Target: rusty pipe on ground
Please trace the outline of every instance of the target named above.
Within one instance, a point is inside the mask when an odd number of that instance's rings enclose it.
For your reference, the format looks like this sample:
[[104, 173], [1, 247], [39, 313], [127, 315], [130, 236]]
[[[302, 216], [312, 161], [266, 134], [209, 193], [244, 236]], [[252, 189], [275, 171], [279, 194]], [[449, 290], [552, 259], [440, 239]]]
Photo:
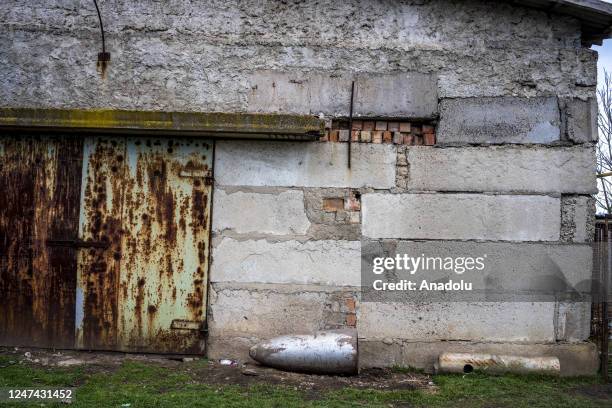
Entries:
[[312, 335], [289, 335], [277, 337], [257, 344], [250, 349], [249, 354], [253, 359], [264, 365], [287, 371], [291, 371], [322, 374], [338, 374], [351, 375], [358, 374], [358, 350], [357, 331], [353, 329], [341, 329], [343, 330], [319, 331]]
[[439, 357], [435, 365], [435, 369], [436, 373], [469, 373], [476, 370], [494, 374], [509, 373], [517, 373], [522, 374], [533, 373], [555, 375], [560, 375], [560, 363], [558, 358], [548, 356], [530, 357], [484, 354], [462, 353], [442, 353]]

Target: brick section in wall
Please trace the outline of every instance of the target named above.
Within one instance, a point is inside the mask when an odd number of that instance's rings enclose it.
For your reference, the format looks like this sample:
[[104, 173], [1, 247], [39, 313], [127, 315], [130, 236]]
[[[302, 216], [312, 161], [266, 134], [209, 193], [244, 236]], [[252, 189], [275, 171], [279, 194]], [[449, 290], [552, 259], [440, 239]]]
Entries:
[[331, 142], [348, 142], [350, 137], [352, 143], [396, 144], [405, 145], [425, 145], [430, 146], [435, 145], [436, 141], [435, 127], [433, 124], [401, 121], [371, 120], [354, 120], [352, 126], [352, 131], [349, 133], [349, 125], [347, 120], [333, 121], [331, 124], [331, 128], [327, 128], [325, 135], [321, 137], [320, 141]]
[[357, 323], [357, 295], [353, 292], [336, 292], [338, 293], [331, 294], [325, 303], [324, 314], [324, 329], [328, 330], [333, 329], [340, 329], [348, 327], [356, 327]]
[[321, 208], [324, 213], [331, 213], [335, 222], [353, 224], [360, 224], [361, 198], [361, 194], [359, 191], [353, 190], [344, 193], [342, 197], [323, 197]]

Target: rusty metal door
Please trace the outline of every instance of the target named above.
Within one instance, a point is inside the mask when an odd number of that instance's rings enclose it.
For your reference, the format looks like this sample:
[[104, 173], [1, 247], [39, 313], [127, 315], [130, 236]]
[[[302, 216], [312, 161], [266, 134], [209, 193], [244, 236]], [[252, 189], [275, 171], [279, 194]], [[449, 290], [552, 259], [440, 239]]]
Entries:
[[76, 301], [77, 348], [174, 353], [203, 353], [204, 345], [201, 330], [205, 322], [209, 243], [212, 167], [212, 144], [206, 140], [186, 139], [99, 137], [85, 139], [83, 166], [82, 203], [79, 226], [79, 240], [90, 244], [79, 253]]
[[76, 281], [76, 250], [74, 246], [65, 244], [75, 240], [77, 236], [79, 205], [79, 193], [81, 184], [82, 140], [76, 138], [26, 135], [3, 135], [0, 139], [0, 297], [0, 344], [63, 348], [73, 346], [74, 320], [74, 305]]

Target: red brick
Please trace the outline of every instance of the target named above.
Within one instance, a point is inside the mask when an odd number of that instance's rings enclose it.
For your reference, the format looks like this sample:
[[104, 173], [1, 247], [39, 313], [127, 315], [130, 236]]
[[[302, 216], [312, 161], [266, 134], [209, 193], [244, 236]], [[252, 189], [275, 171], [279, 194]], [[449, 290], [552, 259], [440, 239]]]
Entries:
[[363, 121], [361, 120], [353, 120], [352, 125], [352, 130], [362, 130], [363, 128]]
[[329, 212], [334, 212], [345, 209], [344, 208], [344, 199], [342, 198], [324, 198], [323, 201], [322, 206], [324, 211]]
[[347, 314], [346, 317], [346, 322], [347, 326], [354, 327], [356, 327], [356, 315], [354, 314]]
[[368, 143], [371, 142], [372, 138], [372, 132], [363, 130], [360, 134], [360, 141]]
[[360, 199], [356, 197], [354, 193], [350, 194], [346, 202], [345, 203], [345, 210], [350, 211], [360, 211], [361, 209], [361, 204]]
[[351, 141], [356, 142], [358, 142], [360, 139], [360, 131], [358, 130], [353, 130], [351, 133]]
[[412, 127], [410, 122], [400, 122], [399, 125], [399, 131], [402, 132], [411, 132], [411, 127]]
[[363, 124], [363, 128], [361, 129], [368, 131], [373, 131], [375, 128], [375, 122], [373, 121], [364, 121]]
[[387, 122], [385, 121], [376, 121], [375, 124], [375, 130], [378, 131], [386, 131], [387, 129]]
[[399, 131], [400, 131], [400, 123], [398, 122], [388, 122], [388, 130], [392, 132]]
[[389, 131], [385, 131], [384, 133], [383, 131], [383, 142], [386, 143], [393, 143], [393, 132]]
[[345, 298], [345, 303], [346, 307], [349, 312], [354, 313], [356, 304], [354, 299], [352, 298], [347, 298], [346, 300]]
[[412, 145], [413, 143], [413, 136], [409, 133], [402, 132], [400, 133], [404, 136], [403, 137], [402, 143], [408, 145]]
[[378, 144], [382, 143], [383, 135], [383, 131], [375, 131], [373, 132], [372, 133], [372, 142]]
[[430, 146], [431, 146], [435, 144], [435, 134], [431, 133], [425, 133], [423, 134], [424, 144]]
[[423, 125], [422, 130], [424, 134], [427, 133], [434, 133], [434, 126], [430, 125]]
[[332, 142], [338, 142], [339, 140], [339, 131], [337, 130], [331, 130], [329, 133], [329, 141]]

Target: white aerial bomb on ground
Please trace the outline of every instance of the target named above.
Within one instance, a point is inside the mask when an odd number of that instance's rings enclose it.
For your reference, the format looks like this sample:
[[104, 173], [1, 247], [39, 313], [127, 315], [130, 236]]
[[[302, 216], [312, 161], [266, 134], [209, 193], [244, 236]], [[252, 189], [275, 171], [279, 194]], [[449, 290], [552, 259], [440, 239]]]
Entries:
[[252, 358], [264, 365], [288, 371], [305, 372], [323, 374], [343, 374], [350, 375], [358, 373], [358, 350], [357, 331], [353, 329], [341, 329], [343, 330], [323, 331], [317, 332], [312, 335], [290, 335], [277, 337], [257, 344], [250, 349], [249, 353]]

